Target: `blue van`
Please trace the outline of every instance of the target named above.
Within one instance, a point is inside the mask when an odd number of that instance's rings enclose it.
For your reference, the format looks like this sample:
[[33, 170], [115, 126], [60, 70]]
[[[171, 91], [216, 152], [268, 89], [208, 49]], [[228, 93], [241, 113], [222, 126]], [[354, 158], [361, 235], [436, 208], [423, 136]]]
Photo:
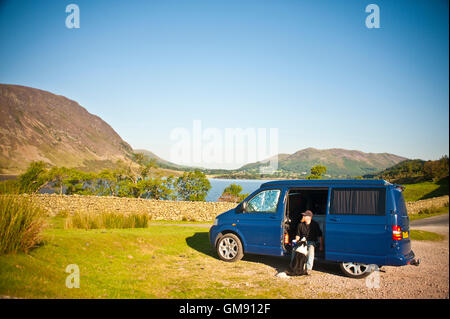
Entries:
[[221, 260], [232, 262], [240, 260], [245, 253], [278, 256], [289, 256], [292, 250], [291, 241], [295, 236], [296, 229], [303, 211], [310, 210], [314, 213], [313, 219], [319, 223], [323, 234], [324, 248], [323, 252], [316, 251], [316, 260], [338, 262], [345, 275], [356, 278], [366, 277], [374, 269], [373, 265], [380, 267], [384, 265], [399, 266], [410, 264], [418, 265], [420, 261], [415, 259], [409, 236], [409, 220], [402, 192], [404, 187], [381, 180], [281, 180], [264, 183], [235, 208], [217, 216], [209, 232], [210, 242]]

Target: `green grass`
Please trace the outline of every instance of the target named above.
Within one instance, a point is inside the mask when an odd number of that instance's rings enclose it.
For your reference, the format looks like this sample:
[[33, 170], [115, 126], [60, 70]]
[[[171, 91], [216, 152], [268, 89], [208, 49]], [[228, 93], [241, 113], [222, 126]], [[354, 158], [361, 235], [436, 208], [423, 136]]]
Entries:
[[449, 195], [449, 190], [448, 177], [437, 182], [425, 182], [413, 184], [403, 184], [406, 188], [403, 194], [406, 201], [415, 201], [440, 196]]
[[213, 220], [209, 221], [194, 221], [190, 220], [182, 221], [184, 220], [179, 221], [165, 220], [150, 220], [152, 221], [148, 224], [175, 224], [173, 225], [181, 224], [185, 224], [194, 225], [198, 224], [201, 225], [210, 224], [212, 225], [214, 221]]
[[410, 229], [410, 237], [412, 240], [431, 241], [441, 241], [445, 239], [445, 236], [443, 235], [432, 232], [420, 230]]
[[[178, 226], [152, 225], [147, 228], [119, 229], [64, 229], [65, 217], [56, 217], [49, 221], [49, 227], [43, 232], [44, 244], [26, 254], [20, 253], [0, 256], [0, 295], [27, 298], [294, 298], [319, 297], [315, 295], [305, 295], [304, 291], [298, 289], [296, 279], [289, 282], [275, 278], [276, 267], [289, 264], [286, 260], [272, 257], [262, 257], [245, 259], [237, 263], [226, 263], [219, 260], [209, 244], [207, 228], [192, 226], [188, 227]], [[64, 272], [68, 264], [77, 264], [80, 270], [80, 288], [67, 288], [64, 283], [68, 274]]]
[[[288, 281], [274, 277], [276, 272], [287, 267], [288, 261], [280, 258], [259, 256], [249, 256], [236, 263], [228, 263], [220, 261], [211, 247], [208, 238], [208, 229], [192, 226], [188, 227], [178, 226], [187, 222], [152, 221], [147, 228], [112, 229], [65, 229], [68, 216], [62, 215], [48, 219], [48, 227], [42, 232], [43, 244], [27, 253], [15, 253], [0, 256], [0, 295], [27, 298], [229, 298], [338, 298], [342, 296], [330, 294], [315, 295], [314, 290], [300, 289], [305, 283], [303, 278], [294, 278]], [[68, 275], [65, 271], [68, 264], [77, 264], [80, 270], [80, 288], [66, 288], [65, 282]], [[411, 229], [410, 235], [413, 240], [442, 240], [441, 235]], [[174, 225], [161, 225], [166, 223], [173, 223]]]

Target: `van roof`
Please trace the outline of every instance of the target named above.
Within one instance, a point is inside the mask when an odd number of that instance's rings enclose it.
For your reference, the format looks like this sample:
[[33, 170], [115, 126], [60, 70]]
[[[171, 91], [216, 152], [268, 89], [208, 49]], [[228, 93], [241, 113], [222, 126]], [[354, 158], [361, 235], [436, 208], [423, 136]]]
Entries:
[[264, 183], [259, 187], [274, 186], [284, 185], [295, 186], [312, 186], [310, 185], [324, 186], [332, 184], [337, 185], [349, 184], [356, 185], [376, 185], [381, 186], [393, 185], [385, 180], [379, 179], [365, 179], [367, 180], [361, 179], [317, 179], [315, 180], [277, 180]]

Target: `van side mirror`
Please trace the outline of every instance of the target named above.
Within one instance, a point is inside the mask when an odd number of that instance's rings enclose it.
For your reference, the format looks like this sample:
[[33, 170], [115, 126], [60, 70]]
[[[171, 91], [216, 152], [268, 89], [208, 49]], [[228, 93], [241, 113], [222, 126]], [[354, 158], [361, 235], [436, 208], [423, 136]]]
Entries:
[[247, 202], [245, 201], [243, 201], [240, 208], [242, 208], [238, 211], [241, 213], [244, 213], [246, 210], [247, 206]]

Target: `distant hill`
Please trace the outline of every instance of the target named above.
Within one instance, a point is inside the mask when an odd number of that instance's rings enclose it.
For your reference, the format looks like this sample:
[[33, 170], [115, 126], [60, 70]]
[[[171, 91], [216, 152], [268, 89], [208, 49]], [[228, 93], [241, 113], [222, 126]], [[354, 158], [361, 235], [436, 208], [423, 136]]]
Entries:
[[0, 173], [7, 174], [16, 174], [22, 172], [31, 161], [41, 160], [57, 166], [76, 167], [95, 170], [113, 166], [115, 161], [120, 160], [129, 161], [133, 150], [111, 127], [99, 117], [90, 113], [76, 102], [65, 97], [41, 90], [24, 86], [0, 84]]
[[[323, 150], [312, 148], [307, 148], [291, 154], [278, 154], [278, 175], [294, 174], [309, 175], [311, 167], [320, 164], [327, 167], [327, 177], [334, 177], [339, 178], [360, 176], [368, 174], [374, 174], [407, 159], [397, 155], [386, 153], [366, 153], [356, 150], [349, 150], [337, 148]], [[259, 167], [268, 165], [269, 160], [244, 165], [237, 171], [244, 172], [251, 174], [258, 174]]]
[[405, 184], [418, 183], [428, 181], [437, 181], [448, 177], [449, 173], [449, 158], [445, 156], [438, 160], [432, 160], [426, 161], [418, 159], [408, 160], [403, 161], [376, 174], [372, 175], [365, 175], [366, 178], [380, 178], [395, 183], [407, 183]]
[[158, 166], [166, 168], [175, 169], [181, 169], [184, 167], [183, 166], [173, 163], [163, 159], [152, 152], [144, 149], [134, 149], [133, 152], [136, 153], [140, 153], [144, 155], [147, 159], [154, 159], [158, 165]]

